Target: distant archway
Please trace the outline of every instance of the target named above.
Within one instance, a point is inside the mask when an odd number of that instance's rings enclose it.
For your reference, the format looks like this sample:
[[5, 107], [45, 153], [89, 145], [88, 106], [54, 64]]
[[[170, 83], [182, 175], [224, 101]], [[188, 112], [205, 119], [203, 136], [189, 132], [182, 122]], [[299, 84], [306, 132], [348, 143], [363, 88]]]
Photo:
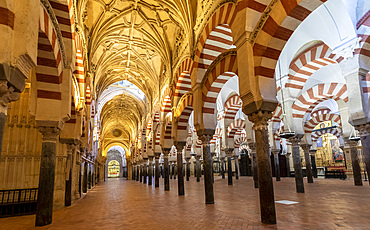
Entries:
[[111, 160], [108, 164], [108, 177], [110, 178], [115, 177], [119, 177], [120, 173], [120, 165], [118, 161], [116, 160]]

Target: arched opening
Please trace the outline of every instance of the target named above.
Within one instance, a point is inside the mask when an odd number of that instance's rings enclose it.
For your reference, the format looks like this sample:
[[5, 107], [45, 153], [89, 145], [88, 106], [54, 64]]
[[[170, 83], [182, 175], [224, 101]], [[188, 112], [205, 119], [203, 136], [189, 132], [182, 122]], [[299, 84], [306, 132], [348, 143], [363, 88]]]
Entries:
[[111, 160], [108, 164], [108, 178], [110, 178], [119, 177], [120, 171], [120, 165], [118, 161], [116, 160]]

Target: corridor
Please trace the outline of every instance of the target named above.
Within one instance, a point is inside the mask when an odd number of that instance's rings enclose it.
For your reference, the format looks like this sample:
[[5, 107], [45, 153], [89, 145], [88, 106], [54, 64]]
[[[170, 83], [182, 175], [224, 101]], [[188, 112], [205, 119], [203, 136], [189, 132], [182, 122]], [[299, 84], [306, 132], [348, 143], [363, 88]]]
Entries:
[[[177, 194], [177, 180], [170, 180], [171, 189], [168, 193], [163, 191], [163, 179], [161, 178], [159, 189], [134, 181], [128, 181], [122, 178], [112, 179], [100, 183], [83, 198], [74, 202], [71, 207], [67, 207], [54, 211], [53, 224], [36, 229], [180, 229], [317, 229], [369, 229], [370, 223], [370, 186], [355, 187], [352, 180], [317, 179], [314, 184], [305, 184], [306, 194], [300, 194], [295, 192], [294, 178], [284, 178], [279, 182], [274, 182], [276, 201], [286, 200], [300, 202], [295, 204], [276, 204], [277, 218], [278, 222], [276, 226], [267, 226], [260, 223], [258, 195], [258, 190], [253, 188], [253, 181], [251, 177], [242, 177], [231, 186], [227, 186], [227, 179], [223, 180], [219, 177], [215, 177], [215, 205], [204, 205], [204, 189], [203, 181], [197, 183], [196, 178], [191, 177], [189, 182], [185, 182], [185, 196], [180, 198]], [[0, 219], [1, 229], [34, 229], [35, 215]]]

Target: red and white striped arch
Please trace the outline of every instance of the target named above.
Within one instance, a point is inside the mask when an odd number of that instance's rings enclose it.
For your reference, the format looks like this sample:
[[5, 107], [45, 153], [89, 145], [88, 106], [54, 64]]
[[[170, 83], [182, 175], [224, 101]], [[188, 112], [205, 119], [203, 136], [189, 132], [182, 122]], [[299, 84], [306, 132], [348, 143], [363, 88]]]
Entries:
[[86, 95], [85, 94], [86, 89], [85, 88], [85, 72], [84, 68], [83, 45], [81, 40], [79, 36], [77, 36], [76, 39], [76, 56], [75, 69], [73, 73], [77, 80], [77, 82], [79, 86], [80, 98], [81, 100], [85, 100]]
[[242, 106], [242, 101], [239, 96], [240, 95], [234, 95], [230, 97], [226, 100], [224, 107], [225, 108], [224, 117], [226, 119], [234, 119], [237, 113]]
[[[203, 115], [203, 122], [206, 120], [211, 121], [215, 120], [215, 112], [217, 97], [222, 88], [226, 82], [237, 74], [237, 63], [235, 54], [230, 54], [232, 55], [228, 55], [219, 61], [213, 68], [208, 70], [209, 71], [205, 79], [204, 84], [202, 87], [202, 91], [203, 105], [202, 109]], [[211, 127], [204, 127], [207, 128], [214, 128], [216, 124], [212, 124], [211, 123], [206, 125]]]
[[227, 137], [230, 138], [234, 138], [234, 137], [236, 133], [239, 129], [244, 129], [245, 127], [245, 121], [241, 119], [238, 119], [234, 121], [228, 126], [227, 131]]
[[188, 133], [188, 126], [189, 118], [193, 110], [193, 96], [190, 92], [182, 97], [177, 107], [175, 116], [179, 117], [178, 118], [177, 134], [177, 138], [181, 138], [178, 140], [181, 141], [185, 141], [180, 139], [184, 139], [187, 137]]
[[191, 92], [191, 82], [190, 73], [192, 62], [193, 61], [189, 58], [184, 59], [179, 66], [175, 76], [175, 80], [174, 83], [175, 87], [174, 94], [173, 93], [174, 106], [176, 106], [180, 99], [185, 93], [190, 92]]
[[156, 111], [154, 115], [153, 122], [159, 122], [160, 120], [160, 115], [159, 111]]
[[313, 132], [311, 136], [312, 141], [315, 142], [319, 139], [318, 138], [325, 134], [329, 133], [337, 137], [338, 138], [340, 138], [341, 134], [340, 135], [340, 130], [336, 128], [330, 128], [332, 129], [328, 129], [317, 131], [318, 132]]
[[309, 77], [321, 68], [328, 65], [340, 63], [344, 58], [332, 54], [331, 49], [325, 44], [321, 42], [305, 50], [293, 60], [290, 65], [289, 72], [289, 77], [285, 87], [290, 89], [291, 95], [295, 96], [299, 95], [300, 91], [302, 90], [305, 83]]
[[303, 0], [299, 1], [293, 0], [281, 0], [270, 3], [265, 12], [269, 12], [267, 17], [261, 17], [260, 21], [256, 24], [258, 25], [262, 25], [261, 29], [257, 26], [252, 33], [251, 38], [252, 36], [253, 51], [255, 67], [255, 75], [258, 78], [264, 78], [265, 85], [269, 83], [275, 87], [276, 82], [274, 78], [276, 63], [287, 41], [303, 20], [322, 4], [327, 0]]
[[335, 101], [342, 100], [347, 103], [348, 99], [347, 88], [346, 84], [340, 83], [327, 83], [323, 84], [318, 84], [304, 92], [302, 95], [297, 98], [292, 107], [293, 118], [303, 118], [306, 113], [311, 113], [315, 106], [319, 104], [319, 103], [328, 99], [334, 99]]
[[337, 123], [340, 129], [342, 125], [341, 122], [341, 118], [339, 114], [335, 114], [330, 112], [330, 110], [326, 109], [321, 109], [323, 110], [319, 110], [312, 113], [311, 116], [310, 120], [304, 125], [304, 129], [305, 133], [311, 133], [314, 128], [319, 124], [322, 122], [327, 121], [333, 121]]
[[53, 100], [60, 101], [62, 97], [61, 86], [63, 74], [63, 64], [61, 52], [61, 46], [58, 41], [55, 29], [51, 20], [45, 8], [41, 5], [40, 7], [39, 24], [38, 52], [36, 72], [37, 90], [37, 98], [48, 99]]
[[271, 123], [272, 121], [273, 130], [276, 130], [280, 128], [281, 121], [283, 120], [283, 111], [281, 105], [282, 104], [278, 104], [274, 112], [273, 111], [273, 115], [270, 121]]
[[232, 43], [231, 31], [228, 25], [230, 25], [230, 22], [233, 18], [236, 7], [235, 3], [225, 3], [218, 8], [212, 16], [205, 27], [202, 32], [196, 45], [197, 49], [196, 49], [192, 71], [195, 69], [207, 69], [210, 63], [221, 53], [230, 48], [230, 46]]
[[217, 139], [222, 137], [222, 130], [220, 128], [216, 128], [215, 132], [211, 141], [211, 145], [212, 143], [215, 144]]

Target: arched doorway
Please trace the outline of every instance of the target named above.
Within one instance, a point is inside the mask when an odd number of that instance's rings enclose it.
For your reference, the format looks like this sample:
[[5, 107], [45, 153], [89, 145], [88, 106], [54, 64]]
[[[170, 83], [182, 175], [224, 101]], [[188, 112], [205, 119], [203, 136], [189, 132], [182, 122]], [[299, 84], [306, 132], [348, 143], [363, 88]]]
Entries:
[[120, 165], [118, 161], [116, 160], [111, 160], [108, 164], [108, 177], [110, 178], [115, 177], [119, 177], [120, 173]]

